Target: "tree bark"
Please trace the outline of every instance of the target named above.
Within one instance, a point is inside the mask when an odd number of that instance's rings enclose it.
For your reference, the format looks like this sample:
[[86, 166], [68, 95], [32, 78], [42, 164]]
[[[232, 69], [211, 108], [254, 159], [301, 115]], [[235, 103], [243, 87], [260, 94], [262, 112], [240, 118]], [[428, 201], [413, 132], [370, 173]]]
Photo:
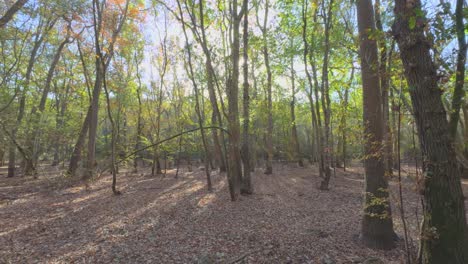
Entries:
[[[272, 74], [270, 64], [269, 49], [268, 45], [267, 30], [267, 25], [269, 9], [269, 0], [266, 0], [264, 10], [265, 10], [263, 24], [258, 23], [262, 33], [263, 46], [262, 50], [264, 58], [264, 61], [267, 72], [267, 88], [266, 86], [267, 94], [267, 128], [265, 136], [266, 162], [266, 167], [264, 173], [268, 175], [273, 173], [272, 163], [273, 157], [273, 121], [272, 92]], [[258, 19], [258, 13], [257, 15], [257, 21]]]
[[460, 111], [465, 93], [464, 86], [467, 47], [465, 35], [465, 31], [463, 11], [463, 0], [457, 0], [456, 4], [455, 17], [455, 25], [457, 34], [458, 46], [457, 60], [456, 73], [455, 86], [453, 95], [452, 100], [452, 109], [450, 115], [449, 125], [449, 129], [450, 135], [453, 140], [456, 138], [457, 126], [460, 119]]
[[14, 3], [0, 19], [0, 28], [3, 28], [13, 17], [28, 1], [29, 0], [19, 0]]
[[[390, 64], [391, 56], [388, 56], [389, 52], [387, 51], [386, 38], [384, 33], [381, 19], [380, 5], [380, 0], [375, 0], [375, 22], [377, 30], [379, 30], [382, 37], [378, 39], [378, 46], [380, 53], [380, 59], [379, 70], [380, 82], [382, 97], [382, 109], [384, 125], [384, 156], [385, 176], [393, 176], [393, 149], [392, 136], [390, 127], [389, 110], [389, 77]], [[390, 52], [391, 55], [391, 49]]]
[[419, 262], [423, 264], [435, 264], [450, 263], [457, 264], [468, 263], [468, 239], [464, 201], [460, 179], [462, 172], [458, 166], [454, 146], [452, 145], [446, 113], [442, 101], [438, 81], [437, 70], [431, 55], [431, 44], [425, 35], [427, 24], [420, 0], [409, 1], [405, 0], [395, 0], [395, 20], [392, 30], [399, 47], [405, 75], [407, 80], [419, 137], [419, 142], [423, 158], [424, 188], [423, 209], [424, 217], [421, 229], [420, 251], [421, 255]]
[[362, 224], [362, 237], [364, 244], [369, 247], [383, 249], [389, 249], [395, 247], [395, 234], [393, 230], [393, 224], [390, 206], [388, 184], [384, 176], [384, 166], [382, 154], [383, 126], [380, 82], [378, 68], [378, 64], [377, 45], [375, 39], [370, 38], [369, 34], [375, 30], [374, 14], [371, 0], [361, 0], [356, 2], [357, 10], [359, 35], [360, 39], [360, 50], [361, 70], [363, 90], [363, 113], [365, 145], [365, 158], [364, 162], [365, 170], [365, 193], [364, 214]]
[[243, 89], [243, 114], [242, 149], [243, 173], [243, 177], [241, 189], [241, 193], [246, 194], [253, 194], [253, 188], [251, 180], [251, 168], [250, 151], [249, 147], [250, 143], [249, 134], [250, 116], [250, 98], [248, 76], [248, 0], [243, 0], [243, 9], [245, 10], [243, 24]]
[[331, 175], [331, 169], [333, 150], [333, 143], [331, 139], [331, 107], [329, 87], [328, 73], [328, 69], [330, 48], [330, 30], [332, 23], [332, 16], [333, 0], [328, 3], [328, 11], [323, 13], [324, 22], [325, 26], [325, 42], [323, 62], [322, 71], [321, 95], [322, 101], [322, 109], [324, 113], [324, 124], [325, 132], [324, 130], [325, 138], [323, 147], [324, 163], [324, 177], [321, 182], [320, 187], [321, 190], [328, 190], [329, 186], [329, 182]]

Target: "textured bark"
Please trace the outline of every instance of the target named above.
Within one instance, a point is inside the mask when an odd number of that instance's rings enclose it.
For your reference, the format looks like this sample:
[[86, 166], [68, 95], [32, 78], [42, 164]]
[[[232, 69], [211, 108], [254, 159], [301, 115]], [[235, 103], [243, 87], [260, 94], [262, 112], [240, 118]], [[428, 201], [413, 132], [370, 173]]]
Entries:
[[0, 19], [0, 28], [3, 28], [13, 17], [28, 1], [29, 0], [19, 0], [14, 3]]
[[361, 70], [363, 90], [363, 113], [365, 144], [365, 158], [364, 162], [365, 170], [365, 194], [364, 213], [362, 223], [362, 237], [364, 244], [372, 248], [389, 249], [395, 246], [395, 236], [390, 208], [388, 184], [384, 176], [384, 167], [382, 151], [383, 129], [381, 95], [378, 65], [377, 45], [375, 39], [369, 38], [369, 33], [375, 31], [374, 14], [371, 0], [361, 0], [356, 2], [357, 10], [359, 35], [360, 39], [360, 50]]
[[[446, 114], [441, 97], [441, 90], [438, 86], [437, 68], [431, 55], [431, 44], [425, 35], [427, 22], [421, 12], [422, 6], [419, 0], [412, 1], [396, 0], [394, 12], [396, 19], [392, 29], [400, 50], [400, 54], [406, 75], [419, 137], [419, 142], [423, 158], [424, 188], [423, 209], [424, 217], [421, 229], [420, 254], [419, 262], [423, 264], [435, 264], [450, 263], [457, 264], [468, 263], [468, 239], [464, 201], [460, 179], [462, 173], [457, 163], [455, 149], [451, 142]], [[415, 23], [409, 22], [415, 19]]]

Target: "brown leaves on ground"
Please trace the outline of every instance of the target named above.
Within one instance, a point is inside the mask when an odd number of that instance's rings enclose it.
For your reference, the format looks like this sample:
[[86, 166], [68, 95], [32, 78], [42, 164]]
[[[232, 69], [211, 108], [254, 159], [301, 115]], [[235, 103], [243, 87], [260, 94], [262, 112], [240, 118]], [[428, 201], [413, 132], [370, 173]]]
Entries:
[[[213, 173], [213, 193], [206, 192], [204, 171], [182, 172], [176, 180], [172, 170], [164, 177], [151, 177], [146, 174], [120, 174], [118, 185], [123, 194], [119, 196], [113, 196], [110, 187], [110, 176], [105, 176], [91, 184], [90, 191], [76, 183], [69, 186], [62, 184], [63, 179], [43, 176], [37, 181], [24, 178], [0, 179], [0, 263], [235, 263], [361, 263], [375, 257], [386, 263], [402, 263], [404, 256], [402, 243], [394, 250], [385, 252], [368, 249], [360, 245], [359, 237], [362, 201], [363, 179], [360, 173], [338, 170], [331, 182], [330, 191], [319, 191], [317, 187], [320, 181], [315, 168], [298, 168], [277, 166], [273, 175], [264, 175], [259, 169], [253, 176], [255, 191], [253, 195], [241, 197], [238, 202], [230, 202], [225, 174]], [[421, 218], [421, 209], [418, 205], [418, 196], [409, 187], [405, 189], [405, 200], [411, 237], [416, 240], [417, 228], [416, 220]], [[394, 199], [394, 220], [397, 233], [402, 237], [402, 228]], [[396, 193], [396, 184], [392, 182], [392, 193]], [[404, 186], [413, 185], [408, 179]]]

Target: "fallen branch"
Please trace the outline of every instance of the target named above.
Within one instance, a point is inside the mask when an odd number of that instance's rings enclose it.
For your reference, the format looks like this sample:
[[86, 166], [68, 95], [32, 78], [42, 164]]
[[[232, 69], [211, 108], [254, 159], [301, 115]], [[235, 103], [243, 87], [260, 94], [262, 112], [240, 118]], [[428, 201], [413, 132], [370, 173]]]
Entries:
[[[200, 127], [184, 131], [167, 138], [151, 144], [147, 146], [132, 152], [131, 153], [115, 162], [115, 165], [119, 164], [124, 161], [130, 158], [136, 154], [143, 151], [171, 140], [178, 137], [182, 136], [182, 135], [197, 131], [203, 129], [216, 129], [221, 130], [228, 134], [230, 133], [224, 128], [216, 126], [209, 126], [207, 127]], [[107, 167], [102, 170], [100, 174], [101, 175], [111, 167]]]

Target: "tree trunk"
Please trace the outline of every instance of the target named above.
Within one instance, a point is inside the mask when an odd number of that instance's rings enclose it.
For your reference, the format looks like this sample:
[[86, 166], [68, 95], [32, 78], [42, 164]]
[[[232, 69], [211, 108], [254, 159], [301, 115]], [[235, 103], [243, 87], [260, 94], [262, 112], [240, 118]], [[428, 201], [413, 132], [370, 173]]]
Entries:
[[[204, 8], [203, 1], [201, 1], [199, 5], [200, 19], [200, 27], [202, 35], [199, 41], [203, 49], [204, 55], [205, 53], [206, 63], [205, 63], [207, 78], [207, 86], [209, 94], [210, 102], [212, 106], [213, 110], [212, 117], [212, 124], [222, 126], [222, 117], [218, 105], [215, 88], [214, 86], [215, 82], [215, 73], [211, 58], [211, 54], [208, 48], [208, 43], [207, 41], [204, 23]], [[226, 172], [226, 165], [225, 156], [222, 149], [218, 132], [216, 129], [212, 129], [212, 134], [216, 161], [219, 166], [220, 172]], [[221, 132], [221, 137], [224, 138], [222, 135], [223, 132]], [[190, 18], [194, 19], [195, 15]]]
[[195, 79], [192, 62], [192, 55], [189, 40], [187, 34], [183, 16], [182, 9], [180, 4], [180, 0], [177, 0], [182, 22], [182, 27], [184, 35], [187, 52], [188, 74], [193, 86], [195, 94], [195, 111], [197, 115], [198, 119], [198, 124], [200, 129], [202, 140], [203, 147], [205, 152], [204, 162], [205, 166], [205, 171], [207, 182], [207, 187], [208, 191], [212, 192], [212, 185], [210, 172], [211, 170], [209, 162], [211, 158], [206, 137], [205, 130], [203, 127], [203, 118], [201, 112], [199, 99], [200, 97], [200, 91], [198, 90], [198, 86]]
[[464, 201], [460, 179], [462, 173], [457, 163], [456, 155], [449, 132], [449, 125], [441, 97], [441, 90], [438, 86], [437, 70], [431, 55], [431, 44], [425, 35], [427, 26], [420, 0], [409, 2], [405, 0], [395, 0], [395, 20], [392, 30], [400, 50], [400, 54], [403, 64], [408, 85], [418, 132], [421, 151], [424, 158], [423, 165], [423, 172], [425, 176], [423, 193], [424, 191], [424, 217], [421, 229], [420, 251], [421, 255], [420, 263], [427, 264], [451, 263], [456, 264], [468, 263], [468, 239]]
[[15, 126], [11, 133], [12, 141], [9, 147], [9, 154], [8, 177], [12, 177], [15, 175], [16, 165], [16, 145], [13, 143], [16, 139], [16, 133], [22, 122], [24, 115], [26, 103], [26, 96], [30, 81], [33, 69], [39, 49], [41, 46], [44, 39], [45, 34], [52, 28], [55, 23], [55, 20], [49, 22], [45, 27], [44, 32], [41, 32], [43, 25], [39, 25], [38, 31], [34, 40], [34, 43], [28, 63], [23, 90], [20, 92], [19, 99], [19, 106], [17, 118]]
[[[307, 9], [308, 5], [307, 0], [304, 0], [302, 12], [303, 27], [302, 28], [302, 37], [304, 45], [304, 50], [303, 59], [305, 67], [305, 70], [309, 86], [309, 90], [307, 91], [307, 95], [309, 102], [310, 106], [310, 110], [312, 118], [312, 127], [315, 131], [315, 141], [317, 146], [316, 148], [317, 150], [315, 154], [318, 154], [319, 168], [319, 174], [320, 178], [323, 178], [323, 164], [324, 166], [323, 159], [321, 129], [320, 116], [318, 104], [318, 100], [317, 99], [314, 106], [313, 93], [314, 85], [311, 74], [308, 69], [308, 59], [310, 55], [309, 52], [309, 45], [307, 39]], [[319, 85], [315, 81], [315, 88]], [[315, 70], [313, 67], [313, 73]], [[316, 13], [313, 14], [316, 16]]]
[[31, 158], [29, 162], [26, 162], [24, 171], [26, 175], [36, 174], [32, 169], [36, 167], [39, 154], [38, 151], [37, 137], [40, 132], [39, 126], [41, 122], [42, 113], [45, 109], [47, 98], [49, 94], [50, 89], [53, 76], [57, 65], [60, 59], [63, 50], [66, 44], [70, 42], [68, 34], [67, 34], [66, 38], [59, 46], [54, 56], [50, 67], [49, 68], [45, 84], [38, 107], [36, 108], [34, 107], [31, 112], [32, 119], [32, 123], [31, 127], [32, 129], [31, 134], [27, 140], [26, 139], [27, 145], [26, 147], [31, 154]]
[[296, 92], [295, 83], [294, 57], [293, 55], [291, 58], [291, 81], [292, 87], [291, 85], [292, 93], [290, 106], [291, 118], [292, 125], [291, 128], [291, 140], [293, 155], [293, 160], [297, 162], [299, 167], [303, 167], [304, 165], [302, 160], [298, 138], [296, 122], [295, 107], [295, 96]]
[[463, 0], [457, 0], [456, 4], [455, 17], [455, 24], [457, 35], [458, 44], [457, 63], [455, 85], [454, 91], [452, 99], [452, 109], [450, 115], [449, 126], [449, 130], [451, 138], [455, 141], [458, 123], [460, 119], [460, 111], [465, 93], [464, 86], [467, 47], [465, 35], [465, 31], [463, 11]]
[[79, 133], [77, 141], [75, 145], [70, 159], [69, 166], [68, 171], [67, 169], [67, 174], [71, 176], [74, 176], [78, 167], [78, 164], [81, 159], [81, 154], [85, 141], [86, 136], [88, 131], [91, 115], [92, 108], [89, 106], [86, 116], [81, 127], [80, 133]]
[[371, 0], [362, 0], [356, 2], [360, 40], [360, 48], [361, 70], [363, 90], [363, 113], [365, 144], [365, 158], [364, 162], [365, 170], [365, 195], [364, 214], [362, 224], [362, 237], [364, 244], [369, 247], [383, 249], [389, 249], [395, 247], [395, 240], [396, 236], [393, 230], [393, 224], [390, 206], [388, 184], [384, 176], [384, 165], [382, 155], [383, 126], [380, 81], [378, 71], [378, 64], [377, 45], [375, 40], [369, 37], [370, 32], [375, 31], [374, 16], [372, 4]]
[[389, 177], [393, 175], [393, 161], [392, 136], [390, 128], [389, 109], [389, 81], [390, 67], [386, 66], [388, 61], [388, 66], [390, 65], [391, 56], [388, 56], [385, 34], [383, 34], [383, 28], [381, 18], [380, 5], [380, 0], [375, 0], [375, 17], [376, 29], [380, 31], [383, 35], [378, 40], [378, 46], [380, 53], [380, 59], [379, 70], [380, 82], [382, 97], [382, 109], [384, 125], [384, 154], [383, 152], [385, 171], [385, 176]]
[[246, 194], [253, 194], [253, 189], [251, 179], [251, 168], [250, 151], [249, 147], [250, 143], [249, 137], [250, 109], [250, 99], [248, 77], [248, 0], [243, 0], [243, 9], [245, 10], [243, 24], [243, 89], [243, 114], [242, 149], [243, 173], [243, 179], [241, 189], [241, 193]]
[[325, 37], [325, 42], [323, 62], [322, 71], [322, 81], [321, 85], [322, 101], [322, 107], [324, 114], [324, 119], [325, 137], [323, 153], [324, 157], [324, 177], [320, 185], [320, 190], [328, 190], [329, 186], [329, 182], [331, 175], [331, 169], [333, 150], [333, 143], [331, 139], [331, 107], [329, 87], [328, 73], [328, 69], [330, 48], [330, 30], [332, 23], [332, 16], [333, 0], [328, 3], [328, 11], [326, 15], [324, 11]]
[[264, 9], [265, 11], [264, 16], [263, 25], [259, 25], [262, 33], [263, 43], [263, 51], [264, 61], [267, 72], [267, 84], [266, 88], [267, 92], [267, 128], [265, 136], [266, 162], [266, 167], [264, 173], [268, 175], [273, 173], [272, 163], [273, 157], [273, 134], [272, 97], [272, 74], [270, 64], [269, 51], [267, 35], [267, 25], [269, 9], [269, 0], [266, 0]]
[[19, 0], [14, 3], [0, 19], [0, 28], [3, 28], [13, 17], [28, 1], [29, 0]]
[[241, 144], [240, 135], [239, 108], [238, 102], [239, 86], [239, 64], [240, 42], [240, 36], [239, 32], [241, 16], [238, 13], [237, 0], [233, 0], [231, 14], [232, 27], [233, 33], [231, 47], [231, 65], [232, 69], [229, 77], [227, 83], [228, 113], [228, 118], [229, 122], [228, 126], [229, 130], [229, 159], [228, 166], [229, 170], [230, 188], [231, 200], [237, 200], [240, 190], [240, 186], [242, 178], [241, 161], [240, 150]]

